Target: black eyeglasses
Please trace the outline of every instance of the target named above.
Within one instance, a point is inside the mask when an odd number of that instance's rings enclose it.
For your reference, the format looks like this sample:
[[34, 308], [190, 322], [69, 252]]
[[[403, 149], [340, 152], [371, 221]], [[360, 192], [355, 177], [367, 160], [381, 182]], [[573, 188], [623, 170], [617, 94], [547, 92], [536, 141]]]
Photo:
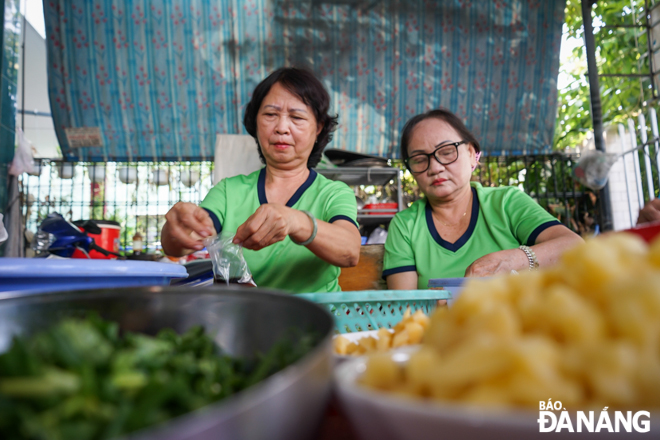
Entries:
[[442, 165], [448, 165], [454, 162], [458, 159], [458, 147], [463, 144], [467, 143], [467, 141], [459, 141], [459, 142], [443, 144], [439, 146], [431, 153], [420, 153], [409, 157], [404, 161], [409, 170], [413, 173], [419, 173], [427, 171], [430, 165], [430, 160], [432, 156]]

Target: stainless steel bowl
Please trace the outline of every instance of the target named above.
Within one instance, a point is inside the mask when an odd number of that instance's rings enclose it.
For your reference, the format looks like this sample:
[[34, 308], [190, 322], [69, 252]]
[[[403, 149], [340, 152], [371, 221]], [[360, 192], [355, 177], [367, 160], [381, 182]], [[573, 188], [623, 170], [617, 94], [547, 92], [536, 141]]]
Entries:
[[233, 356], [251, 356], [257, 351], [265, 352], [287, 331], [294, 327], [318, 333], [323, 339], [310, 353], [297, 362], [256, 385], [227, 399], [175, 419], [163, 425], [133, 434], [129, 438], [138, 440], [169, 439], [201, 440], [212, 439], [309, 439], [318, 427], [329, 396], [331, 369], [331, 341], [334, 325], [329, 313], [315, 304], [291, 295], [246, 288], [213, 286], [208, 288], [191, 289], [187, 287], [158, 287], [110, 289], [0, 298], [0, 353], [10, 347], [12, 335], [28, 335], [52, 325], [64, 317], [85, 315], [92, 310], [104, 318], [118, 322], [122, 330], [154, 334], [166, 326], [182, 333], [193, 325], [202, 325], [222, 350]]

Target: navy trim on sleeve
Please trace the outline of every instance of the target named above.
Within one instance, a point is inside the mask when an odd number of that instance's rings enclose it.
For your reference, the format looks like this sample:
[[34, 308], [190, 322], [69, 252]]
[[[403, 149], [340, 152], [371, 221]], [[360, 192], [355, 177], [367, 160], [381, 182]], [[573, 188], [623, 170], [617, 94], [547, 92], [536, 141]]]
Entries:
[[333, 223], [338, 220], [345, 220], [350, 222], [356, 226], [359, 230], [359, 225], [351, 218], [345, 215], [336, 215], [329, 220], [328, 223]]
[[527, 241], [527, 246], [531, 246], [535, 244], [535, 242], [538, 237], [542, 232], [550, 227], [558, 225], [565, 226], [557, 220], [552, 220], [538, 226], [530, 235]]
[[399, 273], [406, 272], [415, 271], [416, 273], [416, 267], [415, 265], [411, 265], [409, 266], [404, 266], [388, 269], [383, 271], [382, 277], [384, 280], [387, 276]]
[[266, 168], [265, 167], [260, 170], [260, 171], [257, 184], [258, 196], [260, 204], [264, 204], [268, 203], [266, 196], [265, 187]]
[[220, 234], [222, 231], [222, 226], [216, 214], [209, 210], [210, 209], [203, 208], [209, 215], [211, 218], [213, 222], [217, 234]]
[[455, 243], [451, 243], [442, 239], [437, 230], [433, 221], [432, 213], [432, 209], [428, 201], [426, 201], [425, 213], [428, 230], [436, 242], [442, 247], [452, 252], [456, 252], [467, 242], [474, 232], [479, 215], [479, 202], [476, 189], [471, 187], [473, 197], [470, 223], [466, 231]]

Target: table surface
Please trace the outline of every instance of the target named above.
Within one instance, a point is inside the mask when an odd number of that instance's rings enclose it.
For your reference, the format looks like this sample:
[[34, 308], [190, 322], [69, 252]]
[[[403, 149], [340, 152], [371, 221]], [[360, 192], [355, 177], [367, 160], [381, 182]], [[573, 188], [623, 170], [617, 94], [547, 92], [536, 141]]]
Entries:
[[338, 402], [333, 395], [327, 409], [316, 436], [312, 438], [316, 440], [335, 440], [339, 439], [344, 440], [360, 440], [353, 428], [341, 409]]

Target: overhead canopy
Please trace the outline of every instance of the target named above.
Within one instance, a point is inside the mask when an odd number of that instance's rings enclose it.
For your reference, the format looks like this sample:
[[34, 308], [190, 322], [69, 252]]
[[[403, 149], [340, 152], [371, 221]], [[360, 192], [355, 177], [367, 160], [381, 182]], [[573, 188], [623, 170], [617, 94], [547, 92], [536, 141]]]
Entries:
[[242, 124], [243, 110], [255, 85], [278, 66], [291, 65], [309, 66], [327, 86], [332, 98], [332, 111], [339, 114], [339, 128], [330, 147], [395, 158], [400, 130], [410, 116], [442, 105], [462, 117], [489, 154], [543, 153], [551, 149], [556, 113], [556, 85], [565, 0], [456, 0], [452, 1], [252, 0], [240, 2], [229, 0], [53, 0], [44, 3], [48, 47], [49, 93], [56, 130], [65, 158], [72, 160], [189, 160], [213, 158], [216, 134], [245, 134]]

